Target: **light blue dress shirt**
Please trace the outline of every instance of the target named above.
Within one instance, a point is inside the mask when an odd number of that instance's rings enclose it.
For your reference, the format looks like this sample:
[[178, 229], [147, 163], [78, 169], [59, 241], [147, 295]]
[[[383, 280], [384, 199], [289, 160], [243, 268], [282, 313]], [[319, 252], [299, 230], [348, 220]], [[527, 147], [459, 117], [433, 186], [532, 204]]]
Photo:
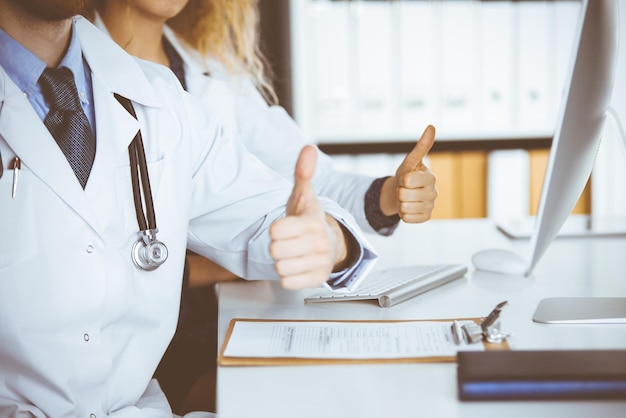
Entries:
[[[14, 83], [23, 91], [39, 116], [43, 121], [49, 110], [49, 106], [45, 102], [38, 80], [47, 64], [31, 52], [0, 28], [0, 50], [4, 51], [0, 56], [0, 64]], [[88, 65], [82, 56], [81, 47], [75, 31], [73, 22], [72, 33], [69, 47], [67, 52], [58, 67], [66, 67], [72, 71], [83, 108], [88, 119], [95, 137], [95, 113], [93, 105], [93, 90], [91, 84], [91, 72]]]

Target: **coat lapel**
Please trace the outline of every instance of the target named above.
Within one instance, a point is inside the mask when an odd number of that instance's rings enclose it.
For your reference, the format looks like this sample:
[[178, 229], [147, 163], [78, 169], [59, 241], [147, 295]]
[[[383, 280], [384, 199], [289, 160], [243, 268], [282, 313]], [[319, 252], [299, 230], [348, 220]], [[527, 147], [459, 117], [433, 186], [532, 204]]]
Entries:
[[129, 163], [127, 150], [130, 143], [139, 130], [139, 123], [121, 105], [108, 90], [102, 86], [98, 80], [93, 80], [96, 122], [96, 156], [87, 187], [86, 192], [91, 200], [103, 189], [107, 182], [113, 181], [118, 166]]
[[0, 67], [0, 72], [4, 85], [0, 115], [0, 134], [26, 167], [37, 177], [48, 186], [89, 224], [98, 232], [94, 214], [84, 191], [76, 178], [74, 173], [62, 152], [52, 136], [30, 104], [26, 97], [8, 77]]
[[[142, 117], [141, 106], [161, 107], [162, 105], [154, 89], [137, 61], [117, 45], [102, 31], [83, 18], [77, 17], [75, 24], [84, 56], [92, 72], [92, 80], [96, 125], [96, 137], [97, 147], [95, 160], [86, 190], [89, 198], [93, 202], [102, 202], [107, 195], [107, 185], [114, 183], [117, 170], [120, 166], [128, 165], [128, 147], [140, 128], [140, 123], [114, 98], [115, 92], [132, 101], [140, 121]], [[95, 208], [97, 213], [104, 208]]]

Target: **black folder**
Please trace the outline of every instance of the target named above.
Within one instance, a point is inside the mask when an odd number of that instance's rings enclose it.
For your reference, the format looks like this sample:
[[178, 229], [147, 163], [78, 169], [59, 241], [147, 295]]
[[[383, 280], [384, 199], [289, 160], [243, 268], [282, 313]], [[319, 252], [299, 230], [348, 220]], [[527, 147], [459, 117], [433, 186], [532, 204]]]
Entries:
[[457, 375], [459, 399], [467, 401], [506, 400], [522, 400], [541, 399], [545, 400], [574, 399], [617, 399], [626, 400], [626, 350], [581, 350], [511, 351], [459, 352], [457, 356]]

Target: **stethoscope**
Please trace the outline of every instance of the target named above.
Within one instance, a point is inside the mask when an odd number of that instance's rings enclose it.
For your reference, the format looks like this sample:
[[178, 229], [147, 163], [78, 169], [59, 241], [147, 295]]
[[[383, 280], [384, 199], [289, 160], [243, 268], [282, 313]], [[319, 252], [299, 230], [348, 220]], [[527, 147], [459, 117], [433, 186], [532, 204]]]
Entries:
[[[131, 253], [134, 265], [142, 270], [151, 271], [157, 269], [167, 260], [168, 250], [165, 244], [157, 239], [157, 227], [154, 206], [142, 137], [140, 129], [128, 147], [130, 163], [132, 189], [136, 216], [141, 236], [133, 246]], [[115, 93], [116, 98], [133, 117], [137, 119], [132, 103], [127, 99]], [[146, 204], [146, 212], [144, 212], [142, 201]]]

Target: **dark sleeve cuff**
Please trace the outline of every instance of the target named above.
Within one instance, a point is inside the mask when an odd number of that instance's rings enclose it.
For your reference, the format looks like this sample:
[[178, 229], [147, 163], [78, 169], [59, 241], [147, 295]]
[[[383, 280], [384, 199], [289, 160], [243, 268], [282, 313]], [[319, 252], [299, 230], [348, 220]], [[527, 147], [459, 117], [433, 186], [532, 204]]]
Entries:
[[380, 210], [380, 197], [383, 184], [388, 177], [383, 177], [373, 181], [365, 195], [364, 209], [366, 218], [371, 227], [378, 233], [385, 236], [389, 236], [393, 233], [399, 224], [400, 218], [398, 215], [387, 216]]

